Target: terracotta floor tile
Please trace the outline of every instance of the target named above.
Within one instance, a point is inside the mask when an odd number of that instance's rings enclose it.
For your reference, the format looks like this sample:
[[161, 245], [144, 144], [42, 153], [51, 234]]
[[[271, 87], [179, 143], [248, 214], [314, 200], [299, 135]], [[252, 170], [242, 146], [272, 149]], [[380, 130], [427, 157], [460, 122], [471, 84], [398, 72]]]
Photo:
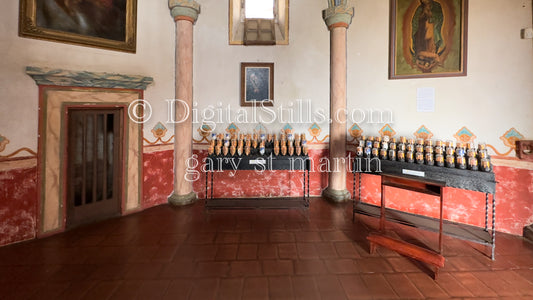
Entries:
[[268, 241], [268, 233], [266, 232], [244, 232], [246, 233], [241, 233], [240, 242], [241, 243], [267, 243]]
[[229, 268], [229, 262], [223, 262], [215, 261], [217, 262], [208, 261], [206, 262], [198, 262], [195, 272], [195, 277], [201, 278], [212, 277], [217, 277], [222, 278], [228, 276]]
[[284, 276], [280, 277], [268, 277], [269, 285], [269, 299], [293, 299], [294, 297], [291, 280], [289, 276]]
[[341, 275], [338, 277], [348, 299], [372, 299], [373, 297], [369, 289], [365, 283], [360, 275]]
[[282, 244], [278, 244], [278, 254], [280, 259], [298, 259], [298, 255], [297, 248], [295, 243], [280, 243]]
[[208, 278], [195, 280], [193, 282], [191, 293], [188, 299], [195, 300], [205, 300], [216, 299], [218, 291], [218, 279], [214, 278]]
[[297, 243], [296, 246], [298, 254], [299, 259], [318, 259], [319, 257], [317, 250], [313, 243]]
[[[440, 269], [438, 281], [434, 281], [429, 274], [427, 265], [406, 258], [381, 247], [375, 254], [370, 254], [366, 235], [377, 227], [377, 219], [358, 215], [356, 221], [352, 223], [351, 204], [332, 205], [320, 199], [312, 199], [310, 210], [205, 210], [202, 202], [177, 209], [165, 204], [135, 214], [73, 229], [51, 237], [17, 244], [0, 248], [0, 298], [5, 299], [227, 299], [408, 299], [435, 298], [474, 299], [533, 299], [533, 246], [519, 237], [497, 233], [496, 261], [486, 257], [491, 248], [445, 236], [445, 267]], [[391, 234], [410, 241], [436, 247], [436, 234], [396, 224], [390, 224]]]
[[325, 231], [320, 233], [323, 241], [335, 242], [340, 241], [351, 241], [351, 240], [344, 231]]
[[292, 232], [278, 231], [273, 231], [275, 232], [270, 232], [269, 237], [269, 242], [272, 243], [293, 243], [295, 242], [295, 238], [293, 233]]
[[294, 297], [296, 299], [300, 299], [305, 300], [310, 299], [320, 299], [319, 291], [318, 290], [313, 277], [293, 276], [291, 279]]
[[293, 261], [291, 260], [266, 260], [264, 261], [263, 262], [263, 274], [268, 276], [285, 275], [293, 275], [294, 273]]
[[240, 238], [240, 234], [239, 233], [229, 232], [220, 232], [216, 234], [216, 236], [215, 243], [220, 244], [235, 244], [239, 243]]
[[[138, 295], [139, 291], [143, 285], [143, 281], [141, 280], [125, 280], [117, 287], [113, 294], [112, 294], [110, 299], [116, 300], [123, 299], [125, 300], [130, 299], [135, 299]], [[166, 287], [165, 290], [166, 292]]]
[[385, 278], [383, 274], [361, 274], [363, 281], [367, 287], [369, 292], [373, 298], [378, 299], [398, 299], [398, 296]]
[[249, 278], [245, 278], [243, 291], [242, 298], [245, 299], [268, 299], [269, 295], [269, 289], [268, 278], [264, 277], [253, 277]]
[[405, 274], [400, 273], [396, 273], [388, 274], [383, 274], [383, 275], [396, 294], [401, 299], [421, 299], [426, 298], [422, 294], [414, 285]]
[[262, 270], [262, 266], [260, 261], [234, 261], [230, 263], [230, 276], [233, 277], [242, 277], [255, 276], [259, 276], [263, 274]]
[[258, 245], [256, 244], [239, 244], [238, 247], [237, 256], [237, 260], [250, 260], [257, 259], [258, 257]]
[[[97, 284], [98, 284], [98, 281], [94, 280], [85, 280], [87, 281], [74, 282], [70, 283], [68, 287], [56, 298], [61, 299], [82, 299], [87, 292], [91, 289]], [[0, 295], [4, 295], [1, 293], [0, 291]]]
[[166, 293], [166, 291], [170, 283], [170, 280], [149, 280], [143, 282], [141, 286], [137, 292], [137, 299], [161, 299]]
[[438, 280], [436, 281], [441, 288], [447, 292], [447, 294], [453, 297], [473, 297], [474, 295], [462, 284], [453, 276], [449, 273], [439, 272], [438, 276]]
[[523, 278], [519, 275], [517, 273], [505, 271], [494, 271], [492, 272], [472, 272], [472, 274], [495, 292], [499, 296], [511, 297], [518, 296], [522, 296], [526, 294], [526, 293], [530, 294], [533, 289], [530, 282]]
[[320, 275], [315, 277], [315, 281], [319, 292], [322, 299], [348, 299], [341, 284], [336, 275]]
[[242, 295], [244, 279], [242, 278], [223, 278], [225, 279], [220, 279], [218, 291], [217, 295], [217, 299], [225, 300], [226, 299], [240, 299]]
[[215, 258], [215, 260], [222, 261], [235, 260], [237, 257], [237, 253], [239, 246], [238, 244], [222, 244], [224, 245], [219, 245], [217, 251]]
[[298, 275], [306, 275], [327, 274], [328, 272], [328, 268], [327, 270], [326, 266], [323, 261], [319, 260], [295, 260], [294, 263], [295, 273]]
[[355, 260], [359, 269], [361, 273], [389, 273], [393, 272], [393, 269], [386, 258], [378, 257], [364, 257], [366, 258], [357, 259]]
[[439, 286], [437, 282], [432, 279], [431, 277], [426, 274], [418, 273], [407, 273], [406, 275], [409, 279], [422, 294], [427, 298], [449, 298], [450, 296]]
[[338, 258], [338, 255], [333, 242], [322, 242], [320, 243], [316, 243], [314, 244], [318, 254], [320, 258], [324, 259], [333, 258]]
[[278, 245], [276, 244], [259, 244], [258, 246], [257, 255], [258, 259], [277, 259], [278, 257]]
[[186, 241], [188, 244], [192, 244], [196, 245], [201, 244], [210, 244], [214, 243], [216, 233], [210, 232], [206, 232], [208, 233], [190, 233]]
[[334, 245], [339, 257], [342, 258], [350, 258], [352, 259], [361, 258], [360, 254], [359, 253], [355, 247], [353, 242], [335, 242]]
[[300, 232], [296, 232], [294, 233], [296, 241], [297, 242], [301, 243], [304, 242], [321, 242], [322, 240], [320, 233], [315, 231], [302, 231]]
[[355, 261], [351, 259], [325, 259], [324, 262], [329, 272], [333, 274], [352, 274], [359, 273], [359, 270], [357, 266]]
[[448, 265], [448, 264], [453, 266], [455, 270], [462, 271], [472, 271], [489, 270], [489, 267], [485, 264], [481, 262], [477, 259], [473, 257], [458, 256], [456, 257], [447, 257], [446, 260], [445, 264]]
[[82, 299], [107, 299], [111, 297], [117, 289], [122, 283], [121, 281], [104, 281], [97, 284], [92, 288], [84, 295]]
[[466, 288], [476, 297], [494, 297], [498, 295], [480, 280], [471, 273], [469, 272], [455, 272], [451, 274]]
[[167, 300], [177, 299], [182, 300], [189, 299], [189, 295], [191, 294], [193, 287], [193, 280], [187, 279], [177, 279], [171, 281], [168, 286], [162, 299], [169, 299]]
[[124, 279], [153, 279], [157, 278], [163, 269], [164, 265], [159, 263], [144, 263], [140, 264], [130, 264], [125, 274]]

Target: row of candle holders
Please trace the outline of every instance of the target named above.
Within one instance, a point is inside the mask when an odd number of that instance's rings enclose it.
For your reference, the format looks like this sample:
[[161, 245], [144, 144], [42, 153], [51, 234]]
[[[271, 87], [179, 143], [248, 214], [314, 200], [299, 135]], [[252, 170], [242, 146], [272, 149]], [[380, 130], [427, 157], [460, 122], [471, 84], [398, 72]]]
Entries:
[[223, 133], [215, 134], [213, 133], [209, 141], [208, 152], [209, 155], [224, 156], [246, 156], [255, 155], [268, 156], [272, 155], [279, 156], [308, 156], [307, 140], [304, 134], [280, 133], [279, 135], [262, 133], [244, 134], [245, 133], [237, 134]]
[[383, 160], [397, 161], [454, 168], [488, 172], [492, 170], [490, 158], [485, 143], [479, 143], [477, 148], [471, 143], [467, 143], [448, 141], [445, 143], [440, 140], [435, 141], [428, 139], [409, 139], [402, 137], [398, 140], [387, 136], [381, 137], [367, 137], [363, 136], [359, 138], [356, 147], [356, 156], [361, 157], [373, 158], [377, 157]]

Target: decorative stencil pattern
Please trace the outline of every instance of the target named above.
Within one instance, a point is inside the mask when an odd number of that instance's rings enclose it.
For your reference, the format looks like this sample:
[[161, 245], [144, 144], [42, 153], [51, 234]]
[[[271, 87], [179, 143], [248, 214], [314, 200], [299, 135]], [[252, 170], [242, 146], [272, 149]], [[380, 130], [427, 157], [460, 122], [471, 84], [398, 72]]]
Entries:
[[396, 133], [392, 127], [388, 124], [385, 124], [385, 126], [381, 128], [379, 132], [381, 136], [387, 136], [392, 137], [397, 134]]
[[204, 124], [197, 130], [202, 137], [203, 138], [207, 138], [212, 131], [212, 130], [211, 126], [207, 125], [208, 124]]
[[166, 135], [167, 131], [167, 128], [160, 122], [158, 122], [153, 128], [151, 131], [155, 138], [162, 138]]
[[354, 123], [350, 129], [349, 131], [351, 136], [354, 138], [358, 138], [362, 135], [363, 131], [357, 123]]
[[234, 123], [232, 123], [227, 127], [226, 132], [230, 133], [232, 135], [237, 134], [240, 130], [238, 126]]
[[254, 131], [255, 131], [260, 134], [262, 133], [266, 133], [267, 132], [267, 128], [261, 123], [260, 123], [255, 127]]
[[316, 123], [313, 123], [308, 130], [310, 134], [313, 138], [317, 139], [320, 134], [321, 134], [322, 130], [320, 126]]
[[425, 139], [430, 139], [433, 137], [433, 133], [424, 125], [422, 125], [414, 134], [415, 137], [417, 138], [427, 140]]
[[500, 138], [506, 146], [516, 150], [516, 141], [524, 139], [524, 136], [514, 128], [511, 128], [502, 136]]
[[463, 127], [453, 136], [457, 139], [455, 140], [465, 143], [475, 142], [474, 141], [477, 137], [475, 136], [473, 132], [471, 132], [467, 127]]
[[5, 137], [1, 135], [0, 136], [0, 152], [4, 151], [6, 146], [10, 141]]
[[287, 123], [283, 128], [283, 132], [284, 130], [285, 134], [289, 134], [294, 132], [293, 127], [289, 124]]

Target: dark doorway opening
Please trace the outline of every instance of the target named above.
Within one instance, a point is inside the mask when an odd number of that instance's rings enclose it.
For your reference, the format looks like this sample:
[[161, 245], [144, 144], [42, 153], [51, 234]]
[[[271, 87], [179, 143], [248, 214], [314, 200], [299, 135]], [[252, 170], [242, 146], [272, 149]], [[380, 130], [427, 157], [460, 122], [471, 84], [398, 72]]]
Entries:
[[122, 130], [123, 126], [122, 109], [70, 108], [68, 112], [67, 170], [67, 210], [66, 227], [71, 228], [79, 225], [113, 217], [119, 215], [121, 206], [122, 166], [123, 159], [122, 150]]

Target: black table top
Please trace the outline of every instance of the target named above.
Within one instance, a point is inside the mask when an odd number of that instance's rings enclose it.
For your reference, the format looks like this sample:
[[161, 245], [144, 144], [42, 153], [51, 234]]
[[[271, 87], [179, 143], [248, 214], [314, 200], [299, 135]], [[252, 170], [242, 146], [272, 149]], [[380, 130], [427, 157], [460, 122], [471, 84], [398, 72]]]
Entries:
[[496, 186], [495, 174], [492, 172], [474, 171], [455, 168], [451, 168], [404, 162], [384, 160], [379, 160], [380, 164], [380, 169], [376, 169], [377, 160], [371, 162], [371, 169], [366, 171], [363, 158], [363, 166], [357, 165], [357, 159], [354, 163], [353, 171], [379, 175], [391, 175], [400, 176], [413, 179], [418, 178], [441, 182], [446, 186], [450, 187], [495, 194]]

